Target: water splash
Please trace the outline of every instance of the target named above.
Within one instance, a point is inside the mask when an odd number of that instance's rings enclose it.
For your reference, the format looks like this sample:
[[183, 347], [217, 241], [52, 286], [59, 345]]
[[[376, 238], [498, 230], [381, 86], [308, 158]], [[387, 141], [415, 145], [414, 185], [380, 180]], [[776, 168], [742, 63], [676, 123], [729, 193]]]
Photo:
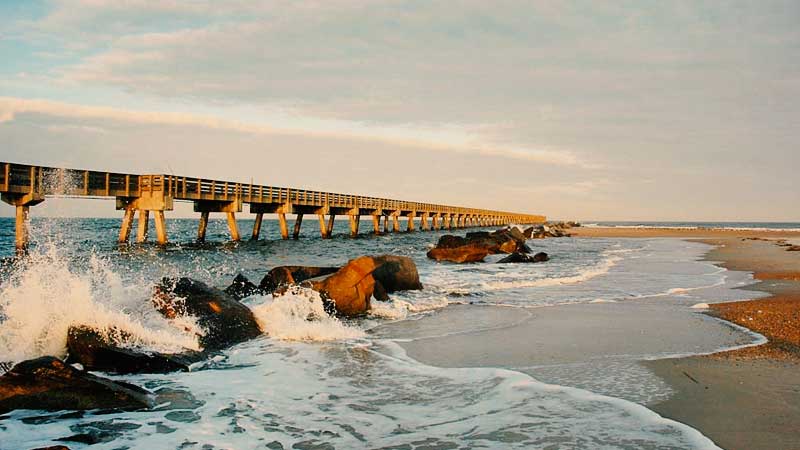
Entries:
[[271, 337], [283, 340], [300, 341], [327, 341], [363, 338], [365, 334], [361, 329], [348, 325], [326, 313], [319, 293], [307, 288], [293, 287], [283, 295], [277, 297], [267, 296], [254, 296], [247, 300], [261, 328]]
[[185, 331], [188, 324], [171, 322], [163, 318], [150, 306], [149, 297], [150, 291], [136, 284], [126, 285], [105, 260], [93, 254], [81, 264], [68, 257], [66, 251], [51, 243], [37, 246], [36, 252], [19, 262], [7, 280], [0, 287], [0, 360], [17, 361], [48, 355], [60, 357], [65, 355], [68, 327], [88, 324], [122, 345], [157, 351], [176, 352], [188, 349], [198, 349], [196, 334]]

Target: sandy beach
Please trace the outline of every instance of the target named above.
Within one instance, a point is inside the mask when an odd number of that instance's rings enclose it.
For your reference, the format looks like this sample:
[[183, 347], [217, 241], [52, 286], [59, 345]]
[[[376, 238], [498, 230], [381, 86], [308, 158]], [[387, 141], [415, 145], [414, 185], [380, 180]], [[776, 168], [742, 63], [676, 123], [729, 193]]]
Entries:
[[771, 297], [754, 300], [710, 305], [709, 314], [748, 328], [765, 336], [770, 342], [760, 346], [705, 356], [651, 361], [644, 364], [670, 385], [676, 392], [670, 399], [647, 406], [664, 416], [691, 425], [723, 447], [731, 450], [776, 449], [799, 449], [800, 443], [797, 432], [800, 427], [800, 252], [786, 250], [800, 235], [795, 232], [778, 231], [603, 228], [577, 228], [570, 231], [577, 237], [671, 237], [693, 239], [716, 246], [705, 258], [731, 270], [752, 272], [759, 282], [743, 289], [770, 293]]

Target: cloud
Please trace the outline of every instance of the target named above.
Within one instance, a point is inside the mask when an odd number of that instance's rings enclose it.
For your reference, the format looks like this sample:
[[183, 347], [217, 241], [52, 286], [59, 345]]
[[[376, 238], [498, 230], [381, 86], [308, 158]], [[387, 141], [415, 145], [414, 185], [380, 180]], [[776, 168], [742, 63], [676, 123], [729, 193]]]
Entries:
[[[466, 154], [475, 154], [545, 164], [580, 167], [592, 167], [589, 163], [580, 159], [570, 152], [544, 149], [509, 148], [481, 141], [480, 137], [470, 134], [469, 130], [457, 127], [439, 130], [397, 126], [379, 126], [354, 122], [330, 121], [309, 127], [295, 126], [274, 126], [263, 123], [232, 120], [216, 116], [174, 112], [130, 110], [109, 107], [74, 104], [47, 100], [0, 97], [0, 122], [8, 122], [22, 114], [37, 114], [90, 121], [110, 121], [150, 125], [186, 126], [251, 134], [273, 134], [296, 135], [337, 139], [356, 139]], [[73, 127], [86, 130], [102, 128], [82, 124]]]

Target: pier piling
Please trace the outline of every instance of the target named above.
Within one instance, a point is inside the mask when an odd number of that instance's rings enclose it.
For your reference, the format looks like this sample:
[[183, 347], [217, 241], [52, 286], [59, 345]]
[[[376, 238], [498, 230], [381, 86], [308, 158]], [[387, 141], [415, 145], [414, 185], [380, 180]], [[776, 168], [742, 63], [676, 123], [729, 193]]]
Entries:
[[295, 220], [292, 238], [296, 240], [299, 239], [300, 231], [301, 231], [301, 227], [304, 215], [303, 213], [298, 213]]
[[263, 217], [264, 213], [256, 213], [251, 238], [252, 241], [258, 241], [262, 225]]
[[210, 213], [207, 211], [201, 212], [201, 213], [198, 225], [197, 242], [201, 243], [205, 242], [206, 236], [207, 227]]

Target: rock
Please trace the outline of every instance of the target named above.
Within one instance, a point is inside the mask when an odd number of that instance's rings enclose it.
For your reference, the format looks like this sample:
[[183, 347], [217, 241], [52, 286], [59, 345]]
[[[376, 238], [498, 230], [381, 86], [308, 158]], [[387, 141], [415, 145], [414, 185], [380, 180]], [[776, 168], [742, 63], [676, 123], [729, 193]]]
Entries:
[[372, 273], [380, 266], [373, 257], [363, 256], [352, 260], [332, 275], [322, 280], [311, 282], [311, 287], [320, 293], [324, 298], [332, 300], [337, 313], [344, 316], [351, 317], [365, 314], [370, 308], [370, 299], [373, 295], [375, 283]]
[[444, 235], [440, 237], [440, 238], [435, 248], [447, 249], [448, 248], [456, 248], [461, 246], [466, 245], [467, 241], [465, 238], [459, 236], [449, 235]]
[[119, 382], [96, 376], [68, 365], [56, 358], [48, 356], [22, 362], [16, 365], [8, 372], [0, 377], [0, 413], [21, 409], [46, 410], [50, 411], [67, 410], [112, 409], [133, 410], [153, 407], [153, 395], [147, 391], [129, 383]]
[[515, 252], [497, 262], [500, 263], [533, 263], [544, 262], [549, 260], [549, 256], [544, 252], [540, 252], [532, 256], [530, 255], [518, 252]]
[[231, 285], [226, 288], [224, 292], [237, 300], [245, 298], [260, 292], [260, 288], [250, 281], [242, 274], [238, 274], [234, 279]]
[[516, 227], [512, 227], [502, 231], [506, 234], [513, 239], [519, 242], [525, 243], [526, 239], [524, 233], [519, 230], [520, 229]]
[[323, 267], [301, 266], [280, 266], [272, 269], [261, 281], [259, 285], [259, 289], [262, 293], [267, 294], [275, 292], [277, 289], [294, 284], [299, 284], [304, 281], [326, 275], [332, 274], [338, 271], [339, 267]]
[[791, 245], [787, 247], [786, 246], [786, 251], [792, 251], [792, 252], [796, 251], [800, 251], [800, 245]]
[[62, 445], [54, 445], [56, 446], [40, 447], [31, 450], [71, 450], [67, 447]]
[[456, 248], [433, 248], [427, 252], [427, 257], [439, 261], [447, 261], [457, 263], [482, 262], [486, 256], [490, 254], [490, 251], [486, 248], [482, 246], [470, 245], [464, 245]]
[[166, 317], [171, 318], [179, 316], [188, 315], [196, 317], [199, 323], [206, 331], [205, 335], [200, 337], [200, 344], [207, 350], [218, 350], [240, 342], [255, 338], [261, 334], [260, 328], [250, 309], [221, 290], [209, 286], [199, 281], [183, 277], [178, 279], [164, 278], [155, 290], [155, 294], [152, 299], [154, 306]]
[[182, 354], [164, 354], [156, 352], [145, 352], [121, 347], [108, 338], [109, 334], [125, 339], [126, 333], [116, 329], [104, 334], [97, 330], [86, 326], [73, 326], [68, 329], [67, 347], [68, 351], [68, 363], [80, 363], [85, 370], [94, 371], [111, 372], [123, 374], [138, 373], [166, 373], [178, 371], [189, 371], [189, 365], [205, 358], [202, 353], [189, 351]]
[[373, 257], [378, 267], [372, 273], [373, 277], [382, 287], [386, 293], [390, 293], [409, 290], [422, 290], [423, 286], [420, 281], [418, 271], [414, 261], [410, 258], [402, 256], [388, 255], [382, 255]]
[[467, 233], [466, 238], [448, 235], [442, 236], [436, 246], [426, 254], [430, 258], [439, 261], [448, 261], [457, 263], [476, 262], [483, 261], [488, 254], [506, 253], [510, 254], [517, 252], [530, 253], [531, 249], [525, 244], [526, 238], [523, 232], [515, 227], [491, 232], [473, 232]]

